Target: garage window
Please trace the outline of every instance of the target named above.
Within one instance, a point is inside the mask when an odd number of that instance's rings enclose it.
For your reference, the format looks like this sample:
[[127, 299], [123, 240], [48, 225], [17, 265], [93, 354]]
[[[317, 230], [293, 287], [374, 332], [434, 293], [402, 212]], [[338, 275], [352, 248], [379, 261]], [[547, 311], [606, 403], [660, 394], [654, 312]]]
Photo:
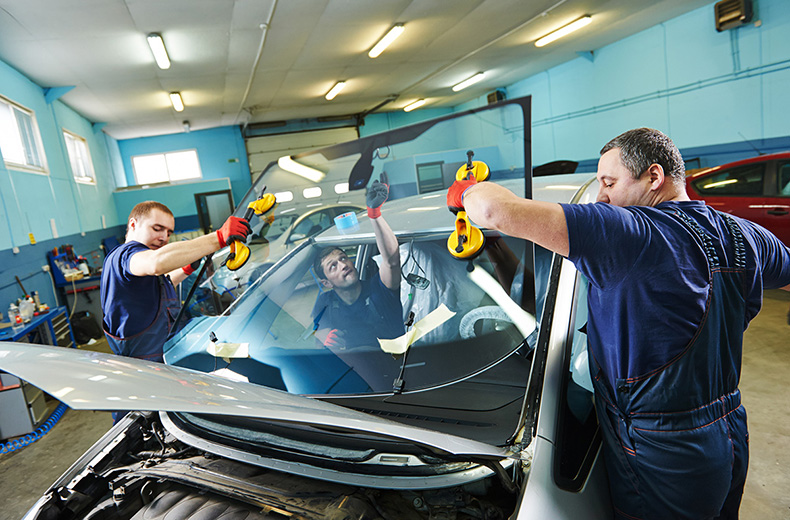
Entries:
[[5, 98], [0, 97], [0, 146], [5, 164], [10, 168], [42, 173], [47, 173], [47, 168], [42, 143], [34, 112]]
[[87, 141], [82, 137], [64, 129], [63, 133], [65, 141], [73, 176], [76, 182], [87, 184], [95, 184], [96, 180], [91, 158], [88, 147]]
[[141, 185], [201, 178], [202, 176], [196, 150], [185, 150], [165, 153], [133, 156], [132, 160], [136, 184]]
[[442, 162], [433, 162], [416, 165], [419, 193], [425, 193], [440, 190], [444, 188], [442, 169]]
[[755, 164], [729, 169], [694, 181], [693, 185], [696, 191], [702, 195], [714, 196], [719, 195], [739, 195], [744, 196], [763, 195], [764, 174], [765, 168], [764, 164]]

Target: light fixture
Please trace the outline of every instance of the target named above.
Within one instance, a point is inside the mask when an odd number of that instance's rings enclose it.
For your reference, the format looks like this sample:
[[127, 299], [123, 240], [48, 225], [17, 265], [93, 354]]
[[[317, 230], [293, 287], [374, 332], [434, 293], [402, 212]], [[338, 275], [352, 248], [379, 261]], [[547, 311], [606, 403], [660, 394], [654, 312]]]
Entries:
[[157, 33], [151, 33], [147, 35], [147, 41], [151, 50], [155, 60], [160, 69], [168, 69], [170, 66], [170, 60], [161, 35]]
[[320, 182], [325, 177], [325, 173], [313, 168], [306, 166], [295, 161], [293, 159], [290, 155], [283, 156], [278, 159], [278, 163], [279, 167], [286, 171], [290, 172], [305, 178], [314, 182]]
[[345, 81], [339, 81], [329, 90], [325, 96], [326, 100], [331, 100], [335, 98], [340, 91], [345, 87]]
[[188, 120], [184, 120], [182, 123], [184, 131], [187, 133], [190, 132], [191, 126], [190, 127], [190, 123]]
[[405, 112], [409, 112], [424, 105], [426, 103], [425, 99], [419, 99], [402, 108]]
[[485, 72], [479, 72], [473, 76], [453, 86], [452, 89], [453, 91], [457, 92], [466, 88], [482, 80], [485, 76]]
[[584, 16], [563, 27], [537, 40], [534, 44], [538, 47], [542, 47], [581, 28], [587, 25], [591, 22], [591, 16]]
[[400, 23], [394, 25], [378, 43], [369, 51], [368, 56], [371, 58], [376, 58], [396, 39], [401, 35], [404, 30], [404, 24]]
[[178, 112], [184, 111], [184, 104], [180, 92], [170, 92], [169, 96], [174, 109]]

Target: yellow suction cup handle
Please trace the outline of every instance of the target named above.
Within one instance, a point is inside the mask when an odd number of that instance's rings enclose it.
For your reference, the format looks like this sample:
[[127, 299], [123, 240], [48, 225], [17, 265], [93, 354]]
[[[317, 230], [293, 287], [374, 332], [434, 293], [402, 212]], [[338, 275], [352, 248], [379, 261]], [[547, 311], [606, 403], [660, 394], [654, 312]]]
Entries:
[[246, 245], [239, 241], [234, 240], [230, 246], [230, 253], [225, 263], [229, 270], [234, 271], [242, 267], [247, 261], [250, 255], [250, 249]]
[[253, 210], [255, 215], [262, 215], [273, 208], [276, 203], [276, 199], [274, 195], [275, 194], [267, 193], [260, 196], [262, 197], [253, 201], [248, 204], [248, 208]]
[[447, 248], [451, 255], [459, 259], [471, 259], [478, 255], [482, 250], [485, 243], [485, 237], [481, 230], [471, 224], [465, 211], [459, 211], [456, 218], [455, 225], [456, 229], [451, 234], [447, 242]]
[[488, 179], [490, 172], [489, 168], [486, 163], [479, 161], [472, 161], [472, 169], [469, 168], [468, 164], [463, 165], [456, 171], [456, 180], [466, 180], [470, 174], [479, 182], [482, 182]]

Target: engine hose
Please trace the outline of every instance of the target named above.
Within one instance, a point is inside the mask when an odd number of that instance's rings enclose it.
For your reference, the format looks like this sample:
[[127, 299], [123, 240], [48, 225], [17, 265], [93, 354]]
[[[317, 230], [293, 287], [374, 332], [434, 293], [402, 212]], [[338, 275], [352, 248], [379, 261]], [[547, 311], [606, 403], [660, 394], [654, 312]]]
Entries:
[[0, 455], [13, 452], [26, 446], [42, 438], [45, 434], [49, 432], [60, 419], [68, 408], [65, 404], [60, 403], [47, 420], [33, 432], [12, 440], [5, 443], [0, 443]]

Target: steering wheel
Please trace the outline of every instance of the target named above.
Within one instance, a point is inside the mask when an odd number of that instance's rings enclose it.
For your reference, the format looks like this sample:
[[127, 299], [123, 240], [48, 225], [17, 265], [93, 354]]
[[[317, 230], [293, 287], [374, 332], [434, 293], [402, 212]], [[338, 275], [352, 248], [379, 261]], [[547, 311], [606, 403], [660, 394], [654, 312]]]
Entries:
[[[507, 324], [514, 324], [513, 320], [508, 316], [502, 308], [494, 305], [475, 308], [468, 312], [461, 318], [459, 326], [459, 333], [464, 340], [475, 336], [500, 330]], [[475, 326], [482, 321], [481, 325]]]

